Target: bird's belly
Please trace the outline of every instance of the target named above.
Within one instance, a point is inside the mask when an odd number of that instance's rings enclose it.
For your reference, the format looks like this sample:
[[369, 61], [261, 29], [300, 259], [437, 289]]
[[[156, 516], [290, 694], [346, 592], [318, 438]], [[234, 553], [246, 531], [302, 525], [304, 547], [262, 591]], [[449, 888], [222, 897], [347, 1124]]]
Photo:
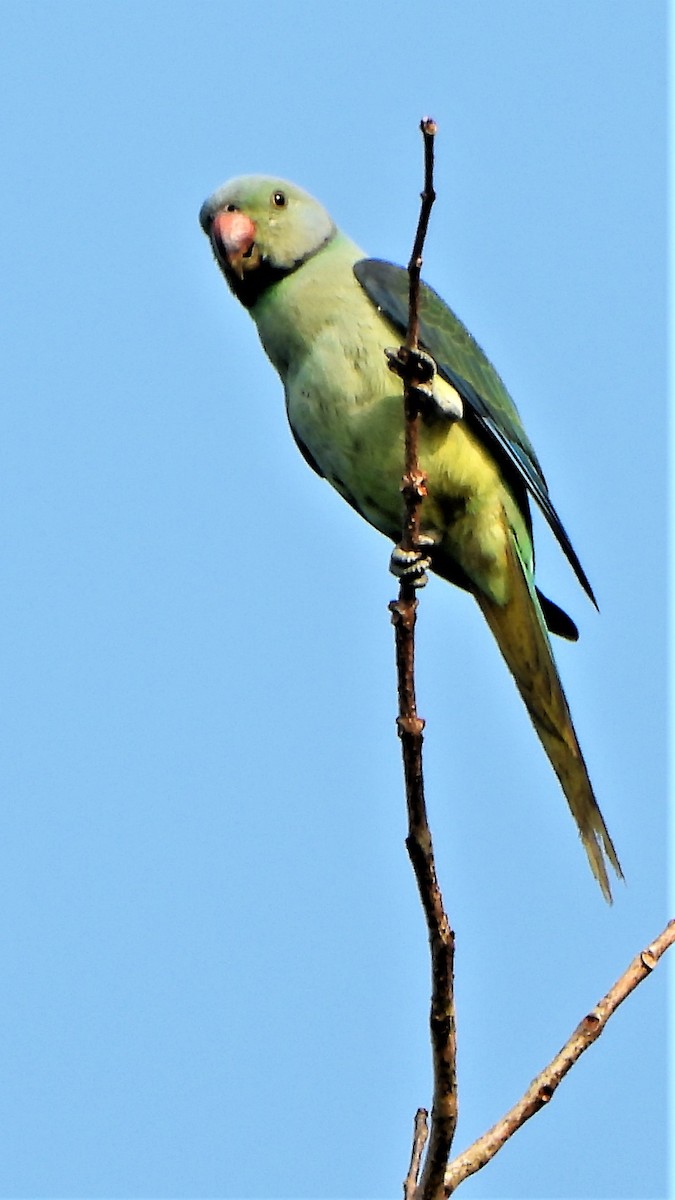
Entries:
[[[301, 371], [287, 380], [288, 414], [295, 433], [307, 447], [326, 478], [375, 528], [396, 542], [401, 534], [403, 511], [400, 487], [404, 466], [404, 440], [402, 391], [386, 368], [374, 378], [343, 362], [341, 371], [325, 369], [317, 381], [317, 371]], [[498, 600], [503, 595], [506, 559], [505, 491], [496, 463], [463, 422], [438, 418], [420, 422], [420, 463], [428, 478], [428, 495], [422, 507], [422, 528], [435, 538], [440, 556], [457, 564], [466, 580]], [[341, 387], [335, 388], [334, 379], [342, 378]]]

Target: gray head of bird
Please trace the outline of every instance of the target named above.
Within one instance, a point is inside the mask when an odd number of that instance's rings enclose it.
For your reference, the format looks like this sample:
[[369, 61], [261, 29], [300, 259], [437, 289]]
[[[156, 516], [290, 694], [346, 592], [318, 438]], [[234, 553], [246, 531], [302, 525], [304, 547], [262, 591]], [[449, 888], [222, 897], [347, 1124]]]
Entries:
[[231, 180], [218, 189], [204, 203], [200, 212], [200, 223], [211, 244], [217, 262], [231, 290], [246, 307], [251, 307], [266, 288], [293, 271], [325, 245], [336, 233], [335, 225], [327, 212], [312, 196], [287, 181], [259, 175], [250, 175]]

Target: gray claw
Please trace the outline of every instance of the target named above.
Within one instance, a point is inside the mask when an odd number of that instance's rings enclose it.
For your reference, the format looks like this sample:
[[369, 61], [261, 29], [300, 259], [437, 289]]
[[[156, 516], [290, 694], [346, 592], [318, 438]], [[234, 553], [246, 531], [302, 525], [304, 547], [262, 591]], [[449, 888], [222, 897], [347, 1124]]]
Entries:
[[[390, 570], [397, 578], [404, 579], [416, 587], [424, 587], [428, 581], [426, 571], [431, 567], [431, 557], [420, 550], [408, 550], [398, 545], [392, 551], [390, 562]], [[425, 546], [434, 544], [434, 539], [421, 534], [419, 541]]]
[[386, 348], [385, 353], [390, 369], [404, 379], [408, 379], [414, 387], [425, 392], [436, 374], [436, 365], [434, 359], [421, 349], [413, 350], [405, 346], [397, 348]]

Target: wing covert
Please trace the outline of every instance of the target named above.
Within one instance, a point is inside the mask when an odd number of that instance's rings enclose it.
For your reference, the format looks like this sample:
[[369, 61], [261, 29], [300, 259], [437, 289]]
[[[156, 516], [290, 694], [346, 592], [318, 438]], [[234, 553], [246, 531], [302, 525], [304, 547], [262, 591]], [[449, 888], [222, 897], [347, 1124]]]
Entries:
[[[593, 603], [597, 605], [591, 586], [550, 498], [544, 475], [516, 408], [500, 377], [472, 335], [437, 293], [423, 282], [420, 287], [420, 342], [435, 360], [440, 374], [457, 390], [465, 404], [465, 417], [494, 456], [523, 483], [542, 511], [581, 585]], [[354, 275], [373, 303], [402, 335], [407, 329], [409, 284], [407, 271], [383, 260], [363, 259], [354, 264]]]

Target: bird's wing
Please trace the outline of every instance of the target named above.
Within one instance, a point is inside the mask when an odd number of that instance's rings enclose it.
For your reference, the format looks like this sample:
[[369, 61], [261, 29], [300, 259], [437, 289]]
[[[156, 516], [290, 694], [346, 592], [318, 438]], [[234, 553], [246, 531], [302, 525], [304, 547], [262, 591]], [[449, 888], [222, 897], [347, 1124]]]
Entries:
[[[458, 391], [465, 404], [465, 418], [495, 458], [526, 487], [539, 506], [583, 588], [593, 603], [597, 605], [591, 586], [551, 500], [543, 473], [515, 406], [499, 376], [473, 337], [438, 294], [426, 284], [420, 284], [420, 344], [433, 356], [440, 374]], [[354, 264], [355, 276], [373, 303], [400, 333], [405, 333], [408, 321], [409, 280], [407, 271], [386, 261], [363, 258]]]

